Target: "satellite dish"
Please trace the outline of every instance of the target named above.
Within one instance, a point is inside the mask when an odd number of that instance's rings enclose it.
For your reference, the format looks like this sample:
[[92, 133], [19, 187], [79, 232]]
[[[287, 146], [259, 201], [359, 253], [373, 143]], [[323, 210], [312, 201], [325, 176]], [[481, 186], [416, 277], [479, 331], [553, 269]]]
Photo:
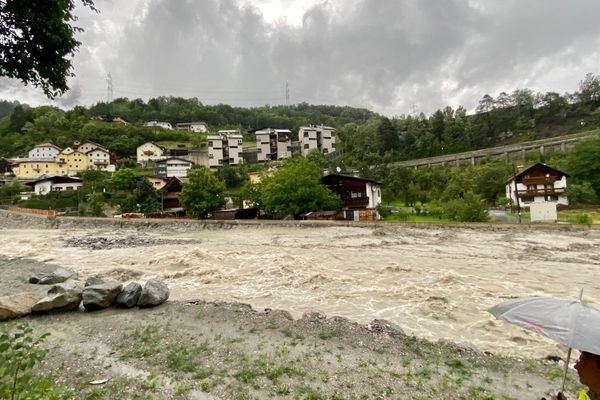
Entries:
[[339, 166], [337, 168], [336, 166], [336, 170], [339, 174], [341, 171], [341, 169]]

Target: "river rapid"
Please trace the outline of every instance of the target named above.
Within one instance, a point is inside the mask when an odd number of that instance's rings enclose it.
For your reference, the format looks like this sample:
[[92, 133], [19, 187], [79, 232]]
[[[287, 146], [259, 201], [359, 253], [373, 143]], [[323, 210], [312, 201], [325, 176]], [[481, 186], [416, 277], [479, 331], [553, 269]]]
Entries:
[[[575, 300], [580, 288], [584, 288], [584, 302], [600, 308], [600, 231], [569, 232], [545, 230], [424, 229], [400, 227], [369, 228], [347, 227], [272, 227], [257, 229], [207, 230], [187, 233], [160, 231], [143, 232], [114, 228], [109, 231], [92, 229], [70, 230], [0, 229], [0, 256], [29, 258], [63, 266], [79, 272], [82, 279], [95, 274], [126, 283], [132, 280], [141, 282], [154, 277], [164, 279], [171, 289], [171, 299], [182, 300], [201, 299], [245, 302], [257, 309], [268, 308], [286, 309], [299, 318], [306, 311], [320, 311], [330, 316], [340, 315], [364, 324], [376, 318], [386, 319], [399, 325], [409, 334], [433, 340], [439, 339], [473, 343], [481, 350], [526, 357], [543, 357], [549, 355], [564, 355], [566, 349], [539, 335], [495, 320], [485, 309], [507, 299], [524, 296], [550, 296]], [[102, 237], [128, 237], [177, 239], [185, 243], [97, 250], [64, 246], [66, 240]]]

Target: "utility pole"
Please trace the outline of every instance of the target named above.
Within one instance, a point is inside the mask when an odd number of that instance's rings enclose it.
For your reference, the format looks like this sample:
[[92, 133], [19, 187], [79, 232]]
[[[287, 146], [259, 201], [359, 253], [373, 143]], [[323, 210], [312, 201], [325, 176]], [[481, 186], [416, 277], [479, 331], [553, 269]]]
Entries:
[[517, 208], [518, 218], [519, 224], [522, 223], [521, 214], [520, 204], [518, 194], [516, 176], [517, 176], [515, 166], [513, 162], [512, 167], [513, 165], [513, 171], [514, 177], [513, 175], [514, 185], [514, 192]]
[[290, 98], [289, 83], [286, 82], [286, 106], [289, 107], [290, 107]]
[[107, 103], [108, 103], [112, 102], [113, 98], [113, 93], [114, 89], [112, 77], [110, 73], [110, 71], [107, 75], [106, 84], [107, 82]]

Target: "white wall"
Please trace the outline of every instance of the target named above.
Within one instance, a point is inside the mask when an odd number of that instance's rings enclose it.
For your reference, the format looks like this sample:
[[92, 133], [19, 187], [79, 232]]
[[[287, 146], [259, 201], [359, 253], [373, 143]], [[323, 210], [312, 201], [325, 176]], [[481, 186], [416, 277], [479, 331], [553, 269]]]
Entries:
[[529, 204], [530, 210], [530, 214], [531, 222], [557, 222], [557, 208], [556, 210], [557, 202], [534, 202]]

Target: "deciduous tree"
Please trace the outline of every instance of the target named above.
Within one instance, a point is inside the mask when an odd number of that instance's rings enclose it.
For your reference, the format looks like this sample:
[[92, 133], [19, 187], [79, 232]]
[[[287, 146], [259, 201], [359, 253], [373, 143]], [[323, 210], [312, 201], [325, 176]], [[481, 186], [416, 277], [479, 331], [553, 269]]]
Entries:
[[189, 216], [200, 219], [205, 219], [212, 211], [220, 209], [225, 203], [223, 193], [226, 188], [225, 183], [219, 180], [208, 168], [201, 166], [194, 166], [188, 173], [189, 182], [184, 184], [181, 192], [179, 195], [179, 199], [183, 208]]
[[[40, 87], [49, 98], [65, 93], [68, 89], [67, 78], [73, 75], [71, 58], [78, 49], [81, 43], [76, 40], [74, 34], [83, 30], [71, 24], [78, 19], [73, 15], [75, 0], [6, 0], [0, 2], [0, 75], [18, 79], [25, 83]], [[81, 0], [85, 6], [95, 9], [92, 0]]]

